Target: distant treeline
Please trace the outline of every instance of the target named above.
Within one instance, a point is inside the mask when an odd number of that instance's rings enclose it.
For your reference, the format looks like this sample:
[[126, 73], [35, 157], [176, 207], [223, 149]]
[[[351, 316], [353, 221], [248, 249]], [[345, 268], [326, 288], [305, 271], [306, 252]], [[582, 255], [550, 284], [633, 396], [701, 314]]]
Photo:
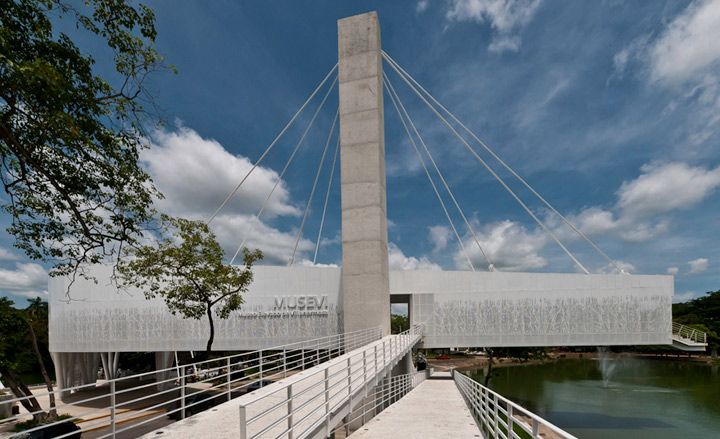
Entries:
[[705, 332], [708, 334], [708, 341], [709, 349], [716, 352], [720, 347], [720, 290], [713, 292], [709, 292], [698, 298], [682, 303], [672, 304], [673, 321], [684, 324]]

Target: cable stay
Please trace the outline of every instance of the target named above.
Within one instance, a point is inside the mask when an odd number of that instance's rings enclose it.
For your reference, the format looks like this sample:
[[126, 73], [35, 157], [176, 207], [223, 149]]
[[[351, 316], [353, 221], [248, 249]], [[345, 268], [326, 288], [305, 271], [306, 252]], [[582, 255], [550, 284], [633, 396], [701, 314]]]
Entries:
[[329, 198], [332, 186], [333, 180], [334, 175], [337, 164], [337, 160], [340, 144], [340, 136], [338, 135], [332, 164], [331, 167], [323, 208], [316, 244], [315, 250], [313, 258], [313, 264], [316, 264], [319, 248], [321, 244], [322, 235], [326, 214]]
[[[337, 81], [337, 76], [328, 89], [314, 113], [300, 138], [296, 144], [271, 190], [263, 202], [257, 214], [255, 214], [255, 219], [259, 220], [263, 213], [271, 197], [281, 182], [286, 172], [313, 125], [334, 87]], [[247, 235], [238, 247], [230, 261], [230, 266], [234, 263], [239, 254], [245, 246], [247, 239]]]
[[[339, 114], [339, 107], [336, 111], [323, 151], [308, 199], [300, 226], [297, 235], [292, 253], [287, 265], [291, 267], [294, 262], [299, 243], [302, 237], [303, 232], [309, 210], [313, 200], [314, 195], [323, 166], [330, 142], [334, 133]], [[339, 130], [338, 132], [338, 143], [339, 141]]]
[[[256, 161], [251, 168], [238, 184], [226, 197], [220, 205], [207, 220], [205, 224], [210, 224], [237, 192], [247, 179], [266, 157], [269, 152], [276, 144], [306, 107], [336, 70], [338, 66], [337, 62], [330, 70], [310, 95], [274, 139], [261, 155]], [[337, 81], [337, 76], [334, 80]]]
[[[406, 132], [429, 181], [438, 199], [451, 227], [472, 271], [476, 271], [462, 240], [460, 237], [442, 198], [431, 176], [420, 151], [415, 142], [406, 123], [404, 118], [392, 93], [388, 93]], [[386, 78], [384, 76], [383, 80], [390, 90], [390, 85], [386, 82]]]
[[591, 274], [558, 238], [532, 211], [494, 170], [467, 142], [447, 120], [437, 110], [425, 97], [401, 72], [385, 52], [382, 53], [384, 57], [395, 71], [434, 113], [449, 130], [465, 147], [491, 174], [521, 206], [526, 212], [558, 245], [577, 266], [586, 274]]
[[409, 124], [419, 141], [449, 195], [460, 214], [467, 228], [472, 236], [474, 241], [488, 265], [487, 267], [489, 271], [495, 271], [494, 265], [480, 243], [475, 232], [459, 204], [438, 166], [425, 142], [420, 134], [392, 84], [386, 74], [383, 71], [384, 82], [388, 87], [391, 94], [394, 95], [394, 99], [398, 104]]

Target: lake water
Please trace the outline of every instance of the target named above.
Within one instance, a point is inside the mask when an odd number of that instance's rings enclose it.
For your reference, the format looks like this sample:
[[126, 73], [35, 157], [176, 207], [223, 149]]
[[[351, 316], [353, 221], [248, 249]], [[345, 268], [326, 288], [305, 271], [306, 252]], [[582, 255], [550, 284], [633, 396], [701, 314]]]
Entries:
[[[551, 422], [580, 438], [616, 439], [669, 438], [720, 438], [720, 367], [682, 361], [621, 357], [607, 360], [604, 366], [599, 359], [563, 359], [547, 364], [495, 368], [490, 386], [495, 391], [547, 419]], [[601, 367], [610, 372], [607, 381], [603, 377]], [[470, 374], [481, 382], [480, 375]]]

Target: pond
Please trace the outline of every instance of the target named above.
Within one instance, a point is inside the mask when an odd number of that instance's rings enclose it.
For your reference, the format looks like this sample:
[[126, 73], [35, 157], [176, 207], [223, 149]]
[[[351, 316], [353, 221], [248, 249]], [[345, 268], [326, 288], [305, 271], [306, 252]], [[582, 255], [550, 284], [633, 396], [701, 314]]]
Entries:
[[[539, 365], [525, 365], [495, 368], [490, 386], [495, 391], [547, 419], [551, 422], [580, 438], [612, 438], [616, 439], [667, 438], [720, 438], [720, 373], [718, 365], [709, 365], [688, 361], [621, 356], [610, 358], [584, 359], [563, 359]], [[469, 374], [482, 383], [482, 371]]]

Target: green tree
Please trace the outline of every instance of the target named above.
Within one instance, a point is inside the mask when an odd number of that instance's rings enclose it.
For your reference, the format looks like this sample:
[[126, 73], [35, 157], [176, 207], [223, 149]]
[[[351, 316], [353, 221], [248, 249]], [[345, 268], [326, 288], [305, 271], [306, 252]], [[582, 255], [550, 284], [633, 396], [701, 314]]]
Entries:
[[17, 398], [27, 398], [20, 401], [24, 408], [30, 412], [35, 413], [32, 418], [42, 421], [56, 418], [54, 397], [50, 397], [50, 410], [46, 412], [39, 403], [25, 383], [20, 378], [19, 374], [32, 370], [36, 370], [36, 365], [41, 368], [48, 390], [52, 392], [52, 384], [45, 368], [39, 340], [47, 337], [47, 303], [39, 299], [31, 300], [30, 306], [24, 310], [16, 309], [12, 301], [4, 297], [0, 297], [0, 355], [0, 374], [4, 383], [9, 387]]
[[215, 236], [204, 222], [170, 217], [163, 214], [161, 231], [162, 235], [156, 245], [148, 245], [135, 248], [129, 251], [132, 256], [121, 261], [118, 269], [122, 284], [134, 286], [142, 290], [147, 298], [162, 297], [171, 313], [175, 315], [179, 314], [184, 318], [200, 319], [207, 315], [209, 326], [209, 334], [205, 354], [209, 357], [214, 339], [215, 331], [213, 314], [224, 320], [243, 303], [242, 293], [246, 292], [253, 279], [252, 265], [263, 257], [260, 250], [251, 251], [244, 249], [244, 268], [232, 266], [223, 262], [223, 251]]
[[[143, 5], [131, 6], [124, 0], [86, 0], [73, 7], [60, 0], [0, 0], [0, 141], [1, 181], [6, 194], [0, 206], [13, 217], [8, 232], [14, 236], [16, 245], [31, 258], [54, 263], [54, 275], [82, 274], [82, 265], [117, 256], [124, 245], [135, 243], [145, 224], [153, 217], [152, 197], [159, 196], [148, 175], [138, 164], [139, 153], [145, 146], [142, 129], [149, 121], [149, 114], [145, 109], [150, 98], [144, 83], [149, 73], [165, 68], [153, 45], [156, 35], [153, 11]], [[94, 57], [83, 53], [68, 35], [53, 28], [54, 21], [70, 20], [77, 29], [103, 41], [114, 62], [113, 83], [94, 73]]]
[[708, 346], [713, 355], [717, 355], [717, 352], [720, 347], [720, 290], [713, 292], [709, 292], [700, 297], [684, 303], [673, 304], [672, 308], [673, 314], [673, 320], [679, 323], [694, 327], [708, 334]]
[[410, 323], [408, 315], [396, 314], [391, 314], [391, 331], [393, 334], [397, 334], [407, 330], [410, 328]]

